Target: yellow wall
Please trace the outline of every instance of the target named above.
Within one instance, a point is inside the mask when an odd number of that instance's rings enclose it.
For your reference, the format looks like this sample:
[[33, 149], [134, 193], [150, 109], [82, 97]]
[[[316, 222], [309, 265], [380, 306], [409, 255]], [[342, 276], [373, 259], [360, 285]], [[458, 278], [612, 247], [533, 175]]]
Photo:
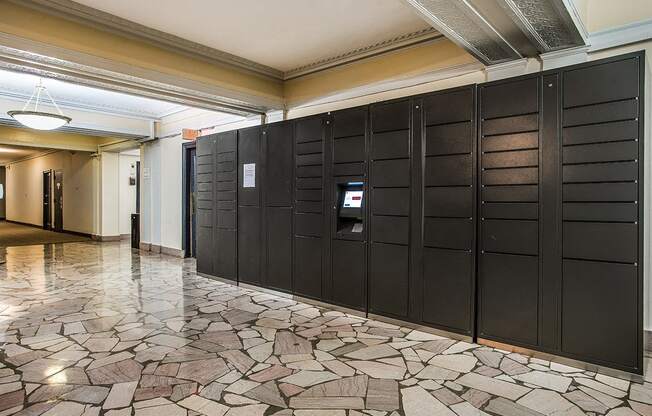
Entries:
[[623, 1], [611, 0], [576, 0], [580, 10], [580, 14], [585, 14], [584, 22], [589, 32], [596, 32], [645, 20], [652, 19], [652, 0], [627, 0]]
[[4, 1], [0, 18], [0, 31], [36, 41], [148, 69], [246, 93], [272, 98], [280, 98], [282, 93], [282, 86], [281, 82], [229, 67], [212, 64], [198, 59], [194, 59], [147, 44], [99, 30], [94, 28]]
[[4, 126], [0, 126], [0, 143], [5, 144], [14, 144], [35, 147], [58, 149], [67, 149], [93, 152], [98, 150], [98, 146], [116, 141], [116, 139], [103, 137], [98, 137], [81, 134], [53, 131], [48, 132]]
[[93, 198], [94, 190], [93, 160], [90, 153], [84, 152], [59, 151], [20, 162], [9, 164], [6, 169], [6, 219], [42, 226], [43, 210], [43, 170], [63, 170], [63, 226], [65, 230], [93, 234]]
[[442, 38], [438, 40], [349, 64], [292, 80], [286, 81], [284, 93], [287, 107], [291, 107], [315, 98], [378, 82], [427, 73], [436, 70], [476, 62], [473, 57], [447, 39]]

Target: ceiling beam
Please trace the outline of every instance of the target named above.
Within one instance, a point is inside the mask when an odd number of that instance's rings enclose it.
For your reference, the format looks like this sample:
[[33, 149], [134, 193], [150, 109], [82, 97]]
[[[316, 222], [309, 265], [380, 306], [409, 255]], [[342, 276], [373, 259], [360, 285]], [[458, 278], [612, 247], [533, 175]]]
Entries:
[[403, 0], [409, 5], [426, 21], [456, 44], [463, 48], [485, 65], [490, 65], [522, 58], [520, 52], [513, 46], [466, 0]]
[[535, 57], [542, 53], [586, 45], [586, 33], [571, 0], [543, 0], [539, 1], [525, 0], [403, 0], [436, 29], [460, 46], [487, 66], [503, 63], [527, 57]]

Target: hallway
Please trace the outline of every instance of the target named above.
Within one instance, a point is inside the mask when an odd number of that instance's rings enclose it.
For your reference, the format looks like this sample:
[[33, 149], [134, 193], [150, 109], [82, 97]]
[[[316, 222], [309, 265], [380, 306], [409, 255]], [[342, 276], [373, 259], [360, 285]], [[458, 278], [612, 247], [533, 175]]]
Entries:
[[0, 247], [6, 247], [32, 245], [58, 243], [89, 241], [89, 237], [68, 233], [62, 233], [45, 230], [39, 227], [35, 227], [4, 221], [0, 221]]
[[652, 385], [625, 381], [540, 360], [365, 319], [218, 282], [197, 276], [194, 261], [132, 251], [126, 243], [80, 243], [7, 248], [7, 263], [0, 268], [0, 337], [3, 344], [0, 356], [0, 414], [76, 416], [103, 414], [113, 416], [257, 415], [338, 416], [350, 415], [563, 415], [604, 414], [625, 416], [652, 414]]

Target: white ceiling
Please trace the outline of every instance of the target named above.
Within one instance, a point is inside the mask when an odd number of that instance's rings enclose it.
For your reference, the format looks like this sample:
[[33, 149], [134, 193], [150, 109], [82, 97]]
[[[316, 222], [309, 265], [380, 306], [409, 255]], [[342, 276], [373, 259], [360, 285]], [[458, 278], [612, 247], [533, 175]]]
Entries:
[[[177, 104], [105, 90], [68, 83], [53, 79], [43, 79], [43, 83], [59, 106], [65, 111], [66, 108], [72, 109], [92, 111], [108, 114], [130, 117], [156, 120], [166, 115], [186, 109], [187, 107]], [[39, 77], [29, 74], [0, 70], [0, 97], [3, 98], [16, 100], [16, 109], [20, 109], [32, 93]]]
[[0, 144], [0, 166], [3, 166], [11, 162], [44, 153], [48, 151], [48, 149], [38, 148], [33, 147], [21, 146], [6, 145]]
[[194, 0], [183, 2], [176, 0], [74, 0], [80, 3], [163, 32], [169, 33], [187, 40], [227, 52], [282, 71], [286, 71], [404, 35], [425, 29], [430, 26], [400, 0]]

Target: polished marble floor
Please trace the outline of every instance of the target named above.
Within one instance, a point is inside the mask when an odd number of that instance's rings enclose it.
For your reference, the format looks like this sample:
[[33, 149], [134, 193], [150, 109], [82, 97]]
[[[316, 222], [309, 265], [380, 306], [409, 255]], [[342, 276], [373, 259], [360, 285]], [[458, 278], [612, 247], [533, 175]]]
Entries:
[[85, 242], [8, 248], [6, 265], [0, 266], [0, 415], [59, 416], [191, 416], [195, 415], [260, 416], [371, 416], [572, 415], [652, 416], [652, 383], [635, 383], [515, 354], [365, 319], [196, 276], [194, 262], [158, 255], [133, 253], [126, 244]]

